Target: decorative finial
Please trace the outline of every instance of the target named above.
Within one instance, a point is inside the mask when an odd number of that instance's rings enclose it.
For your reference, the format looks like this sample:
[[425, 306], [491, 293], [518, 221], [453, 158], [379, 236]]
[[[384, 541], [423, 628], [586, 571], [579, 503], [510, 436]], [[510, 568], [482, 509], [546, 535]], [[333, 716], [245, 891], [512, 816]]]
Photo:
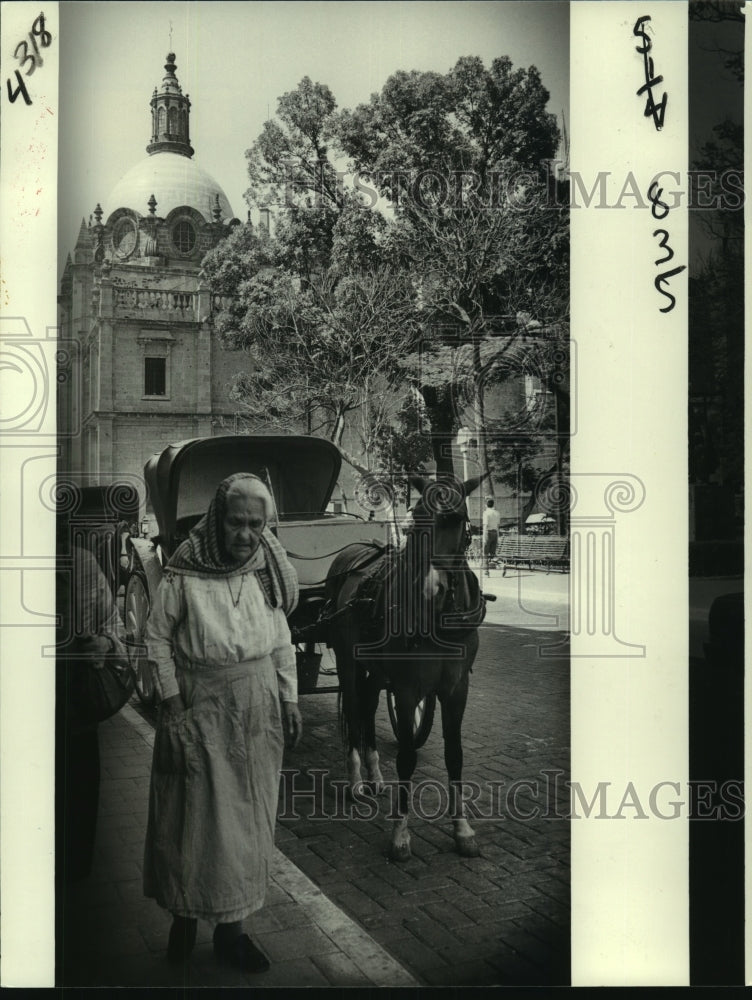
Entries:
[[98, 202], [94, 211], [94, 216], [96, 219], [97, 225], [101, 225], [101, 221], [103, 213], [103, 210]]
[[152, 193], [148, 202], [149, 210], [150, 214], [154, 217], [156, 209], [157, 205], [157, 202], [153, 193]]
[[221, 220], [222, 213], [219, 201], [219, 196], [218, 193], [215, 197], [215, 204], [212, 211], [213, 217], [216, 224]]

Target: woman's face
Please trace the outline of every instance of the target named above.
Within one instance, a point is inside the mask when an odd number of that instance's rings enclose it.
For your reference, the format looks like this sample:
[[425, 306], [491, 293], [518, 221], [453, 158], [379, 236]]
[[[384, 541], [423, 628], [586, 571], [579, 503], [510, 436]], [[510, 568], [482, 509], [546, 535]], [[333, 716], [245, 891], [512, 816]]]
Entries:
[[261, 499], [233, 489], [227, 496], [226, 509], [223, 525], [225, 550], [234, 562], [239, 564], [247, 561], [258, 547], [266, 523], [264, 503]]

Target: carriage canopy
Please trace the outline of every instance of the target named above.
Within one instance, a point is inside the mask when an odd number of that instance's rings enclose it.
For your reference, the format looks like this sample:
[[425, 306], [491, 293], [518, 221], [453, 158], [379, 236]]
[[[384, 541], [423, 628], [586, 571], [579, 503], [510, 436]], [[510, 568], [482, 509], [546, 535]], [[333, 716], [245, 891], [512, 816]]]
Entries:
[[330, 441], [314, 437], [285, 435], [243, 435], [195, 439], [172, 444], [148, 461], [144, 469], [147, 487], [161, 535], [169, 542], [173, 542], [178, 523], [193, 520], [205, 513], [219, 483], [235, 472], [251, 472], [271, 486], [280, 520], [302, 520], [323, 516], [337, 481], [341, 465], [340, 451]]

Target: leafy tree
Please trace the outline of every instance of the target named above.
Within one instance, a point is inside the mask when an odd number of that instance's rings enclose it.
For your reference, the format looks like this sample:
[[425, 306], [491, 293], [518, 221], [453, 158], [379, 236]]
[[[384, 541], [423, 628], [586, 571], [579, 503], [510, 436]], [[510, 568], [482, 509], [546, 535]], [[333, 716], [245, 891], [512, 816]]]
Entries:
[[[477, 389], [472, 404], [485, 443], [481, 346], [485, 338], [511, 327], [518, 333], [557, 328], [563, 343], [568, 311], [568, 233], [564, 199], [550, 198], [556, 182], [547, 168], [560, 138], [554, 116], [545, 111], [548, 95], [535, 68], [514, 70], [508, 57], [496, 59], [488, 70], [477, 57], [462, 58], [448, 74], [399, 72], [368, 103], [336, 115], [336, 134], [354, 169], [370, 179], [380, 193], [398, 209], [390, 238], [394, 255], [417, 276], [417, 302], [422, 321], [421, 342], [404, 363], [426, 404], [434, 433], [437, 468], [449, 463], [443, 446], [464, 420], [456, 405], [453, 352], [462, 343], [472, 344], [472, 367]], [[558, 382], [555, 391], [564, 396], [567, 388]], [[496, 338], [497, 349], [510, 341]]]
[[[480, 59], [467, 57], [446, 74], [399, 72], [366, 105], [339, 113], [330, 89], [307, 78], [278, 101], [277, 115], [247, 152], [251, 205], [277, 204], [275, 238], [256, 240], [246, 232], [233, 235], [206, 259], [206, 276], [237, 300], [215, 318], [224, 340], [248, 352], [249, 367], [236, 381], [236, 396], [253, 419], [287, 423], [300, 420], [341, 444], [346, 421], [358, 418], [362, 441], [373, 441], [394, 421], [382, 401], [384, 388], [407, 385], [420, 394], [430, 421], [438, 469], [450, 464], [442, 445], [464, 419], [457, 402], [456, 355], [466, 344], [471, 346], [469, 383], [476, 385], [472, 402], [483, 426], [482, 372], [487, 341], [500, 348], [499, 326], [524, 340], [566, 334], [568, 232], [563, 202], [550, 201], [551, 176], [544, 162], [554, 155], [559, 136], [554, 117], [544, 110], [548, 95], [535, 68], [514, 71], [508, 58], [496, 59], [487, 71]], [[398, 209], [393, 221], [364, 204], [361, 194], [344, 190], [334, 153], [349, 155], [353, 167]]]
[[[535, 489], [542, 477], [540, 462], [547, 448], [550, 456], [550, 441], [542, 435], [520, 434], [506, 435], [494, 444], [491, 451], [495, 467], [502, 471], [496, 472], [496, 479], [511, 488], [518, 501], [518, 533], [522, 534], [526, 532], [526, 520], [535, 505]], [[547, 476], [556, 470], [553, 463], [547, 470]]]
[[264, 207], [268, 205], [284, 206], [321, 207], [337, 210], [341, 208], [344, 196], [343, 188], [327, 144], [336, 107], [334, 96], [326, 85], [314, 83], [306, 75], [296, 89], [281, 96], [278, 100], [276, 118], [265, 122], [261, 134], [246, 153], [250, 186], [245, 196], [249, 204]]
[[[523, 393], [515, 410], [508, 408], [499, 416], [489, 418], [490, 438], [489, 455], [494, 479], [511, 488], [518, 501], [518, 532], [525, 533], [526, 519], [539, 500], [545, 511], [555, 517], [561, 534], [566, 513], [562, 506], [567, 468], [567, 454], [563, 446], [567, 439], [566, 435], [558, 435], [556, 400], [546, 389], [545, 382], [533, 375], [538, 387], [533, 386], [531, 394]], [[488, 375], [489, 383], [502, 389], [514, 381], [515, 372], [514, 363], [506, 370], [501, 367], [494, 367]], [[537, 364], [527, 365], [527, 371], [533, 374]], [[526, 353], [523, 348], [520, 353], [524, 360]]]
[[375, 469], [389, 481], [397, 494], [408, 500], [410, 488], [408, 477], [412, 474], [425, 474], [432, 456], [431, 441], [431, 428], [428, 422], [423, 401], [419, 394], [410, 393], [405, 398], [393, 418], [382, 423], [374, 434], [373, 443], [374, 447]]
[[388, 415], [389, 399], [383, 390], [393, 382], [406, 338], [413, 338], [409, 289], [404, 289], [405, 277], [378, 254], [378, 240], [383, 221], [372, 215], [352, 218], [359, 210], [352, 206], [341, 215], [341, 231], [333, 228], [331, 249], [325, 256], [315, 239], [311, 244], [320, 256], [318, 266], [308, 269], [300, 265], [300, 228], [295, 224], [310, 217], [302, 215], [284, 219], [274, 239], [253, 233], [249, 227], [240, 227], [204, 259], [204, 272], [212, 287], [230, 296], [215, 317], [215, 329], [226, 345], [244, 352], [247, 360], [235, 378], [231, 394], [241, 412], [253, 425], [274, 428], [304, 427], [310, 433], [325, 435], [340, 447], [344, 458], [361, 471], [367, 468], [345, 449], [343, 440], [348, 417], [367, 408], [368, 418], [362, 426], [364, 452], [368, 452], [371, 437]]
[[[741, 26], [745, 25], [746, 19], [743, 8], [743, 3], [738, 0], [690, 0], [689, 7], [689, 17], [692, 21], [716, 24], [727, 24]], [[741, 43], [730, 49], [718, 46], [717, 50], [722, 58], [722, 64], [741, 83], [744, 79], [744, 57], [743, 37]]]
[[406, 202], [409, 206], [420, 202], [430, 188], [431, 174], [441, 190], [442, 198], [459, 208], [461, 180], [471, 181], [481, 198], [488, 194], [493, 174], [505, 164], [517, 170], [539, 171], [541, 162], [553, 158], [559, 138], [555, 117], [544, 110], [549, 96], [535, 67], [513, 71], [511, 62], [506, 56], [495, 59], [487, 71], [479, 57], [463, 57], [446, 76], [431, 72], [398, 72], [388, 79], [380, 94], [373, 94], [369, 103], [336, 115], [336, 129], [339, 142], [357, 170], [374, 181], [382, 195], [394, 203]]

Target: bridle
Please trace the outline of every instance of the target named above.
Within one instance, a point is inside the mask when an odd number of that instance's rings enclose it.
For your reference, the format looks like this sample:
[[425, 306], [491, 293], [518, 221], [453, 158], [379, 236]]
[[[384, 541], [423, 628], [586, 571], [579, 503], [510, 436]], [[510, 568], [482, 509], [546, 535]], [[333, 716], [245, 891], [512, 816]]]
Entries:
[[[457, 551], [449, 557], [452, 565], [442, 566], [440, 562], [429, 564], [435, 569], [444, 574], [446, 581], [446, 586], [440, 600], [434, 607], [434, 617], [440, 618], [446, 616], [459, 616], [463, 609], [457, 608], [457, 592], [459, 588], [461, 576], [469, 569], [467, 563], [466, 554], [472, 542], [472, 525], [465, 505], [461, 534]], [[413, 534], [420, 531], [421, 524], [426, 524], [431, 514], [426, 510], [426, 518], [422, 517], [417, 505], [414, 512], [413, 523], [406, 534]], [[442, 631], [450, 631], [458, 627], [456, 623], [437, 630]]]

